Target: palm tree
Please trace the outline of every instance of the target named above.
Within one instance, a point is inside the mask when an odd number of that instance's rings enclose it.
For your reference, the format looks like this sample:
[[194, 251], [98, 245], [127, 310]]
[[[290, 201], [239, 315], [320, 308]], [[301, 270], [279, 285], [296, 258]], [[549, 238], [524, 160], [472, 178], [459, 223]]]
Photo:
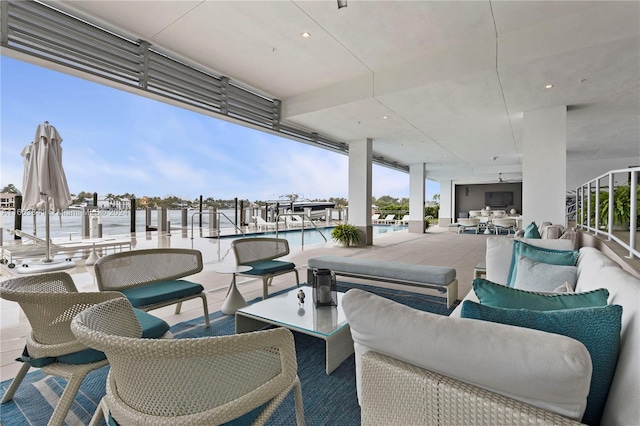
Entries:
[[3, 188], [0, 192], [0, 193], [7, 194], [16, 194], [21, 195], [21, 192], [16, 188], [14, 184], [9, 184]]

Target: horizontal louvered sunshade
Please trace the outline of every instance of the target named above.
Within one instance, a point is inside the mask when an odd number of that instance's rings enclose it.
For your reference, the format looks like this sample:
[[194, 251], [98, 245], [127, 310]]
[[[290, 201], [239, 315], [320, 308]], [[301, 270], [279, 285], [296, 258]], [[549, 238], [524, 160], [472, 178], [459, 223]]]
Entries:
[[[21, 1], [0, 1], [1, 22], [0, 31], [2, 47], [17, 51], [67, 67], [129, 86], [202, 110], [232, 118], [238, 121], [279, 133], [284, 136], [340, 152], [348, 152], [348, 145], [309, 131], [280, 122], [280, 100], [267, 98], [244, 88], [223, 76], [217, 76], [184, 63], [153, 49], [148, 42], [140, 40], [134, 41], [110, 32], [33, 0]], [[408, 172], [409, 167], [374, 156], [374, 162], [385, 166]]]

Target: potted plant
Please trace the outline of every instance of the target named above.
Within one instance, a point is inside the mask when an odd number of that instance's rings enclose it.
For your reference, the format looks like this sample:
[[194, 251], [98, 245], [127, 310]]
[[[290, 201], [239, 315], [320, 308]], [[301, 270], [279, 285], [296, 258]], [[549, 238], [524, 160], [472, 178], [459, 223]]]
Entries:
[[359, 246], [362, 240], [362, 236], [359, 230], [355, 225], [345, 223], [337, 225], [332, 231], [331, 236], [335, 242], [339, 243], [347, 247], [352, 245], [355, 246]]
[[[613, 216], [614, 229], [619, 230], [628, 230], [631, 216], [631, 200], [630, 187], [627, 183], [614, 188], [613, 197]], [[608, 226], [609, 197], [609, 193], [602, 191], [600, 197], [600, 221], [603, 226]], [[640, 215], [640, 205], [639, 205], [636, 215]], [[640, 196], [640, 185], [639, 188], [639, 194], [636, 196]]]

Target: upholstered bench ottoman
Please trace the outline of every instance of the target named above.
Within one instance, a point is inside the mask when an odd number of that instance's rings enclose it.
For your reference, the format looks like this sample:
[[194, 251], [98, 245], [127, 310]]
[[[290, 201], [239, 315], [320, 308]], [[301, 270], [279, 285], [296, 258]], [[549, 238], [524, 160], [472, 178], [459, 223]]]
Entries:
[[451, 308], [457, 299], [458, 295], [458, 282], [456, 278], [456, 269], [449, 267], [407, 264], [366, 259], [360, 259], [336, 256], [319, 256], [308, 259], [308, 283], [313, 281], [313, 268], [324, 268], [329, 269], [338, 275], [420, 287], [433, 288], [447, 295], [447, 307]]

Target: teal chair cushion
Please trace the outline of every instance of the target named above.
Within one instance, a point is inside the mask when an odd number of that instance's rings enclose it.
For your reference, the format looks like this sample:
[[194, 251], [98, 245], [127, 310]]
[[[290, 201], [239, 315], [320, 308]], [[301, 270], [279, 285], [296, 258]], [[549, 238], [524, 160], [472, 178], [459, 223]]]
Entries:
[[[107, 358], [104, 353], [90, 348], [80, 351], [55, 357], [30, 358], [27, 350], [25, 346], [22, 356], [17, 361], [28, 362], [34, 367], [41, 368], [56, 361], [61, 363], [77, 365], [86, 364], [102, 361]], [[142, 338], [148, 338], [150, 339], [162, 337], [170, 328], [169, 324], [163, 320], [139, 309], [133, 309], [142, 329]]]
[[142, 338], [146, 338], [153, 339], [162, 337], [170, 328], [169, 324], [163, 320], [152, 315], [146, 312], [139, 309], [134, 309], [134, 311], [142, 329]]
[[87, 364], [100, 361], [106, 359], [106, 356], [103, 352], [92, 349], [88, 349], [69, 354], [63, 355], [57, 357], [57, 361], [62, 363], [78, 365], [81, 364]]
[[282, 271], [291, 270], [295, 269], [295, 264], [291, 262], [272, 260], [268, 260], [264, 261], [259, 261], [246, 264], [254, 268], [244, 274], [257, 275], [267, 275]]
[[126, 289], [121, 291], [131, 303], [133, 307], [142, 307], [195, 295], [202, 293], [205, 289], [202, 285], [183, 280], [174, 280], [170, 281], [163, 281]]
[[486, 306], [470, 301], [464, 301], [462, 306], [461, 317], [494, 322], [559, 334], [570, 337], [583, 343], [591, 356], [592, 364], [592, 372], [589, 395], [587, 397], [587, 406], [581, 422], [591, 425], [600, 424], [600, 419], [602, 415], [615, 370], [620, 346], [620, 339], [622, 307], [618, 305], [610, 305], [598, 307], [568, 309], [549, 311], [536, 311], [524, 309], [508, 309]]

